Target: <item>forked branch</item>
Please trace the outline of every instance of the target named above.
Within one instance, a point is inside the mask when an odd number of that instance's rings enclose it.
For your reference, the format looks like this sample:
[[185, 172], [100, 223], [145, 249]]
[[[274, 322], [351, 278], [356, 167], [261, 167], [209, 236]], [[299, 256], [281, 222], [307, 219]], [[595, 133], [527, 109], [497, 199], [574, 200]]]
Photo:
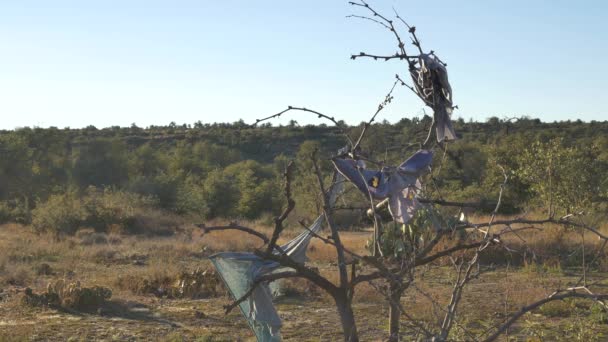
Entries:
[[579, 298], [597, 301], [603, 301], [608, 300], [608, 294], [593, 294], [585, 288], [585, 293], [576, 291], [583, 288], [581, 287], [558, 291], [557, 291], [545, 298], [523, 307], [501, 325], [489, 336], [483, 341], [488, 342], [495, 340], [520, 318], [525, 314], [539, 308], [543, 305], [552, 301], [563, 300], [567, 298]]

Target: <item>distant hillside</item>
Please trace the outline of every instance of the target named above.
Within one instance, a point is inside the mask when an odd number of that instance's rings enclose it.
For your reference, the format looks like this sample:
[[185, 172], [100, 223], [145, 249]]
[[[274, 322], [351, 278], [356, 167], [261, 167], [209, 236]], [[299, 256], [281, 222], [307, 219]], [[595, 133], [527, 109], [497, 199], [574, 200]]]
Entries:
[[[0, 221], [13, 220], [31, 222], [38, 208], [57, 197], [84, 198], [86, 189], [90, 187], [151, 198], [157, 207], [181, 215], [192, 215], [208, 218], [217, 216], [255, 218], [271, 213], [281, 206], [280, 175], [286, 160], [298, 157], [298, 180], [294, 185], [298, 198], [298, 210], [304, 214], [319, 211], [314, 179], [310, 179], [310, 152], [319, 148], [324, 170], [331, 171], [327, 158], [347, 143], [342, 130], [332, 125], [300, 126], [293, 120], [290, 125], [274, 127], [269, 124], [252, 127], [244, 123], [153, 126], [144, 129], [135, 126], [98, 129], [91, 126], [83, 129], [29, 128], [0, 132]], [[454, 121], [460, 139], [448, 145], [447, 150], [436, 149], [432, 187], [427, 189], [427, 195], [452, 199], [481, 201], [495, 198], [501, 177], [498, 164], [510, 172], [510, 188], [505, 194], [504, 210], [519, 211], [524, 205], [545, 206], [548, 186], [541, 186], [545, 180], [551, 179], [552, 205], [560, 205], [562, 210], [568, 211], [582, 206], [601, 207], [608, 196], [608, 121], [586, 123], [581, 121], [544, 123], [537, 119], [524, 118], [509, 120], [492, 118], [484, 122]], [[375, 123], [368, 131], [362, 147], [370, 158], [396, 164], [415, 151], [427, 135], [430, 117], [405, 119], [393, 124], [387, 122]], [[356, 137], [362, 126], [343, 126], [347, 134]], [[583, 193], [588, 197], [588, 202], [575, 200]]]

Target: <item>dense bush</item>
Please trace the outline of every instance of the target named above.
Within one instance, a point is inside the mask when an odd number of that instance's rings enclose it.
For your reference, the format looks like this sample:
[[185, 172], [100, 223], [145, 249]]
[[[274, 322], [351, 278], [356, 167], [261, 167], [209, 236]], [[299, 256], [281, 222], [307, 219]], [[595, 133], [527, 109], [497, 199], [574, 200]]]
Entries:
[[30, 223], [31, 219], [31, 212], [29, 202], [27, 199], [24, 200], [16, 199], [15, 200], [5, 201], [0, 201], [0, 223], [13, 222], [24, 224]]
[[[98, 129], [25, 128], [13, 131], [0, 131], [0, 222], [12, 221], [26, 224], [33, 220], [37, 229], [72, 233], [77, 225], [85, 224], [101, 230], [113, 224], [128, 230], [133, 227], [133, 209], [152, 197], [161, 210], [198, 219], [221, 217], [256, 219], [276, 214], [283, 203], [282, 189], [284, 168], [290, 159], [297, 159], [292, 194], [297, 203], [296, 214], [301, 217], [313, 217], [321, 211], [317, 180], [309, 157], [317, 149], [318, 163], [324, 173], [332, 168], [328, 158], [346, 143], [341, 131], [325, 125], [300, 127], [296, 125], [273, 127], [268, 124], [253, 128], [242, 122], [210, 124], [155, 126], [143, 129], [137, 127]], [[434, 181], [426, 180], [426, 196], [463, 201], [495, 201], [503, 178], [501, 166], [510, 177], [503, 194], [502, 213], [515, 213], [525, 207], [538, 207], [559, 213], [583, 209], [602, 213], [608, 202], [608, 122], [565, 122], [543, 123], [536, 119], [522, 118], [516, 121], [504, 121], [494, 117], [485, 122], [453, 121], [461, 139], [449, 144], [446, 151], [436, 150], [433, 171]], [[397, 165], [418, 149], [410, 142], [424, 140], [431, 119], [425, 118], [403, 119], [397, 123], [377, 122], [369, 128], [362, 147], [370, 159], [385, 161], [387, 165]], [[352, 191], [346, 194], [348, 202], [356, 206], [366, 206], [366, 199]], [[361, 214], [353, 211], [341, 213], [347, 226], [360, 219]], [[86, 190], [90, 185], [100, 189], [114, 189], [103, 195], [92, 195]], [[361, 131], [360, 125], [347, 128], [353, 137]]]
[[51, 196], [44, 202], [39, 203], [32, 213], [32, 225], [36, 231], [48, 231], [60, 234], [73, 234], [79, 227], [90, 227], [98, 231], [106, 231], [110, 229], [128, 232], [136, 232], [141, 228], [137, 226], [137, 215], [143, 211], [151, 209], [157, 203], [152, 198], [117, 190], [106, 189], [100, 190], [94, 187], [89, 187], [82, 195], [73, 190], [60, 194]]
[[135, 294], [142, 295], [150, 294], [158, 297], [179, 298], [188, 298], [195, 299], [221, 296], [226, 293], [223, 285], [218, 274], [212, 269], [205, 270], [198, 268], [192, 271], [184, 270], [177, 273], [173, 273], [163, 270], [159, 270], [147, 274], [139, 273], [131, 274], [117, 278], [115, 285], [122, 289], [128, 290]]
[[83, 225], [87, 218], [87, 213], [80, 200], [79, 194], [75, 191], [69, 191], [62, 194], [52, 195], [44, 202], [38, 204], [36, 208], [32, 211], [32, 225], [34, 229], [41, 232], [46, 231], [69, 234], [74, 233], [77, 229]]

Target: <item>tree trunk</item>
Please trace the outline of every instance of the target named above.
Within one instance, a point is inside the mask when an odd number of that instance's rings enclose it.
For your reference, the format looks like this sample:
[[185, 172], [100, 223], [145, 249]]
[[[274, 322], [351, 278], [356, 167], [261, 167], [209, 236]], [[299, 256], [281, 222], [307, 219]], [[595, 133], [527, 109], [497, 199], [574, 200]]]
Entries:
[[351, 303], [344, 289], [339, 289], [338, 293], [334, 297], [340, 318], [343, 330], [344, 340], [347, 342], [359, 342], [357, 330]]
[[400, 301], [403, 291], [403, 289], [391, 286], [390, 292], [389, 313], [389, 342], [395, 342], [399, 341], [400, 323], [401, 310], [400, 305]]

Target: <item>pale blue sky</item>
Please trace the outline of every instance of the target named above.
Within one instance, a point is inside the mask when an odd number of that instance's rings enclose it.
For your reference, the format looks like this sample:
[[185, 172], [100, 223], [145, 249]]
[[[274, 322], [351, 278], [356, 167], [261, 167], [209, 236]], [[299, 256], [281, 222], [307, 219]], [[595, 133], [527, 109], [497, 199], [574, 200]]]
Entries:
[[[338, 0], [280, 1], [154, 1], [148, 0], [0, 1], [0, 128], [31, 126], [83, 127], [91, 124], [98, 127], [179, 123], [248, 121], [277, 112], [289, 105], [310, 107], [353, 123], [363, 121], [372, 113], [392, 83], [395, 72], [406, 76], [406, 64], [398, 61], [349, 60], [350, 54], [361, 52], [388, 54], [396, 52], [395, 43], [390, 33], [369, 22], [344, 17], [349, 14], [366, 12]], [[491, 116], [505, 117], [527, 115], [547, 121], [573, 119], [604, 120], [608, 118], [604, 103], [608, 73], [608, 1], [522, 1], [423, 1], [369, 0], [373, 6], [390, 16], [393, 6], [416, 28], [425, 50], [434, 49], [447, 64], [456, 102], [460, 108], [453, 116], [483, 120]], [[408, 89], [402, 88], [396, 92], [395, 102], [379, 117], [394, 122], [403, 117], [421, 116], [423, 105]], [[315, 122], [315, 117], [295, 113], [283, 120], [294, 119], [301, 123]]]

